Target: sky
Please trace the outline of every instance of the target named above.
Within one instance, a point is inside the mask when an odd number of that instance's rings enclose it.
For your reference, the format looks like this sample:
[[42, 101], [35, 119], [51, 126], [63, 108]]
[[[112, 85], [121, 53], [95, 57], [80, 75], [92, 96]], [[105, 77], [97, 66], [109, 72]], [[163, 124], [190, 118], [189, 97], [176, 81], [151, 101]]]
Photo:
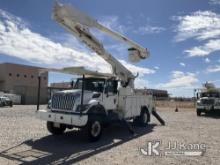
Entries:
[[[200, 88], [205, 81], [213, 82], [216, 86], [220, 86], [220, 13], [220, 0], [180, 0], [176, 1], [170, 0], [132, 0], [128, 1], [122, 0], [113, 0], [109, 1], [97, 0], [90, 1], [86, 0], [60, 0], [59, 2], [72, 5], [94, 18], [103, 25], [128, 37], [134, 41], [147, 48], [150, 52], [150, 57], [137, 63], [131, 63], [128, 59], [127, 45], [117, 41], [106, 35], [94, 29], [91, 30], [102, 42], [107, 50], [124, 65], [135, 74], [139, 73], [139, 77], [135, 81], [136, 88], [147, 88], [166, 89], [172, 96], [189, 97], [193, 97], [193, 89]], [[83, 66], [89, 69], [104, 72], [111, 72], [110, 66], [101, 58], [91, 51], [84, 45], [78, 41], [69, 33], [54, 21], [51, 17], [53, 7], [55, 1], [47, 0], [0, 0], [0, 63], [7, 62], [45, 67], [49, 67], [58, 68], [72, 66]], [[54, 82], [69, 81], [73, 76], [54, 73], [50, 73], [49, 82]]]

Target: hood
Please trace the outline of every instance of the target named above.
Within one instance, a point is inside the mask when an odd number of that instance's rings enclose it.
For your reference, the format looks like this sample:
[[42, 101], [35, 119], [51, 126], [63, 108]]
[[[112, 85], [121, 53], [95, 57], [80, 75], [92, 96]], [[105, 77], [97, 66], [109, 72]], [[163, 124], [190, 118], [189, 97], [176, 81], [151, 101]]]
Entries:
[[[54, 95], [60, 95], [58, 94], [63, 95], [71, 95], [75, 97], [76, 98], [81, 97], [82, 90], [80, 89], [70, 89], [72, 90], [68, 90], [58, 91], [53, 94]], [[89, 96], [93, 94], [93, 92], [91, 91], [84, 90], [84, 99], [88, 94]]]
[[216, 98], [212, 97], [201, 97], [200, 100], [214, 100]]

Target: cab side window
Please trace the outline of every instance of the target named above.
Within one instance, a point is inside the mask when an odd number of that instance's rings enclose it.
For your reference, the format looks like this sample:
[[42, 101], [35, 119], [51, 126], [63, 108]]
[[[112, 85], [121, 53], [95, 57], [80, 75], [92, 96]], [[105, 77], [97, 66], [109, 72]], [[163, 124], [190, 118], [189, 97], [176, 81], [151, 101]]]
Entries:
[[106, 89], [108, 93], [111, 93], [116, 94], [117, 93], [117, 89], [118, 83], [116, 80], [108, 80], [106, 83], [106, 88], [108, 89]]

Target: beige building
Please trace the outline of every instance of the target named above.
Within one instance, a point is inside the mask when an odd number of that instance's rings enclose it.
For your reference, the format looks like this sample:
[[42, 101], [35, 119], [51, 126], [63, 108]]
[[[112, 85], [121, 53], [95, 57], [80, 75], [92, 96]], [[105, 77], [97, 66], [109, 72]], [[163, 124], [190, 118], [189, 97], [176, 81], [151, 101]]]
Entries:
[[[37, 102], [38, 79], [38, 74], [40, 68], [31, 66], [17, 64], [7, 63], [3, 63], [1, 64], [0, 65], [0, 91], [21, 95], [21, 103], [24, 104], [36, 104]], [[47, 93], [48, 77], [48, 73], [46, 73], [42, 75], [41, 84], [41, 97], [40, 102], [42, 103], [46, 103], [47, 101]]]
[[59, 90], [59, 88], [64, 89], [70, 89], [72, 85], [73, 87], [74, 83], [75, 82], [54, 82], [56, 83], [51, 83], [50, 86], [52, 88], [56, 88], [54, 89], [58, 88]]

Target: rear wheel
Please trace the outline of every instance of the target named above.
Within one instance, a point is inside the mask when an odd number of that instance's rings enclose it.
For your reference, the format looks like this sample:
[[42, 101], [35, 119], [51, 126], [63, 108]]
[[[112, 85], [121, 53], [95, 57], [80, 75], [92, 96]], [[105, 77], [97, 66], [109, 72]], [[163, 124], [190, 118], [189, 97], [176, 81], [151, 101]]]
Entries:
[[99, 140], [102, 134], [103, 126], [99, 119], [92, 119], [92, 120], [88, 122], [87, 128], [89, 141], [94, 142]]
[[55, 127], [55, 123], [53, 122], [47, 121], [47, 128], [49, 132], [55, 135], [58, 135], [63, 134], [66, 128], [66, 126], [62, 124], [59, 124], [59, 126]]
[[140, 122], [141, 126], [145, 126], [149, 123], [148, 122], [149, 117], [147, 112], [145, 111], [144, 110], [141, 114], [140, 118]]
[[145, 109], [142, 109], [140, 116], [136, 117], [134, 120], [135, 124], [139, 125], [140, 126], [146, 126], [147, 125], [149, 121], [150, 115], [147, 109], [143, 108]]

